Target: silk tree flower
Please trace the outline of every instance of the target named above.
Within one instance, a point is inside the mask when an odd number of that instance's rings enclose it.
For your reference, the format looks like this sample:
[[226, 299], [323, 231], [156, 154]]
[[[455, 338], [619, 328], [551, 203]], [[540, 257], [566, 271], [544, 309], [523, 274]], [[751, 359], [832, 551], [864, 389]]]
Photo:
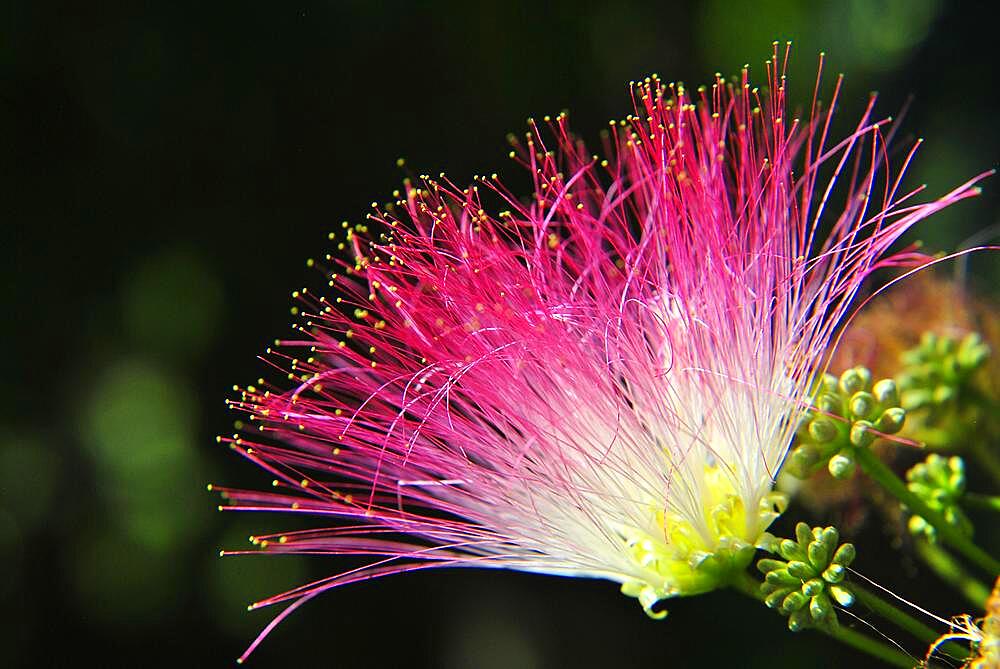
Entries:
[[408, 183], [395, 204], [375, 208], [367, 224], [349, 228], [338, 245], [354, 257], [326, 256], [332, 300], [305, 289], [296, 293], [301, 320], [294, 338], [277, 342], [266, 357], [288, 380], [244, 388], [231, 406], [250, 415], [247, 430], [224, 441], [275, 478], [270, 492], [222, 489], [230, 509], [292, 512], [320, 518], [316, 529], [253, 538], [268, 552], [367, 556], [368, 565], [313, 582], [254, 604], [298, 603], [339, 585], [411, 570], [444, 567], [489, 567], [612, 580], [657, 618], [657, 600], [712, 590], [750, 562], [755, 546], [786, 502], [771, 489], [826, 353], [864, 280], [880, 267], [915, 266], [930, 260], [913, 249], [889, 250], [907, 229], [941, 208], [975, 194], [974, 181], [923, 205], [899, 184], [912, 150], [896, 176], [890, 176], [883, 123], [873, 121], [873, 98], [850, 134], [838, 143], [828, 139], [832, 113], [814, 101], [808, 122], [786, 115], [784, 61], [777, 50], [767, 65], [768, 91], [751, 87], [747, 74], [693, 91], [652, 77], [631, 86], [635, 113], [609, 127], [603, 158], [592, 154], [569, 132], [565, 113], [536, 125], [510, 154], [534, 180], [531, 198], [520, 200], [494, 175], [464, 189], [443, 176]]

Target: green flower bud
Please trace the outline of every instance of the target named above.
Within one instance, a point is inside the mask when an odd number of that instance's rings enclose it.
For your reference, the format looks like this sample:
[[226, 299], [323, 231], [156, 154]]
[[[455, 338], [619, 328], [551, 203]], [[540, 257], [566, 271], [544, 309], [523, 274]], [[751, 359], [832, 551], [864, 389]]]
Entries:
[[789, 617], [788, 626], [791, 631], [796, 632], [807, 627], [809, 620], [809, 616], [808, 609], [803, 608], [792, 613]]
[[870, 428], [874, 426], [870, 422], [863, 420], [857, 420], [852, 426], [850, 432], [850, 442], [857, 447], [867, 447], [874, 441], [875, 435], [870, 432]]
[[830, 594], [837, 603], [844, 607], [848, 607], [852, 605], [854, 601], [854, 596], [847, 588], [837, 585], [831, 585], [828, 589]]
[[787, 569], [777, 569], [767, 573], [765, 577], [766, 582], [781, 586], [791, 587], [793, 588], [798, 586], [801, 582], [801, 580], [791, 575]]
[[785, 568], [786, 563], [782, 561], [765, 558], [757, 561], [757, 568], [761, 573], [766, 574], [777, 569]]
[[840, 564], [832, 563], [822, 574], [822, 578], [828, 583], [834, 584], [842, 582], [846, 575], [846, 568]]
[[781, 607], [782, 612], [787, 614], [801, 609], [810, 599], [799, 591], [792, 591], [786, 596], [782, 602]]
[[958, 456], [952, 456], [948, 461], [948, 474], [947, 479], [948, 487], [959, 495], [963, 494], [965, 487], [964, 460]]
[[827, 393], [836, 394], [838, 391], [838, 377], [829, 373], [824, 373], [820, 382], [820, 388]]
[[841, 411], [841, 401], [839, 395], [828, 393], [824, 393], [819, 396], [816, 401], [817, 408], [824, 414], [839, 415]]
[[876, 403], [875, 398], [871, 393], [864, 391], [859, 391], [852, 395], [849, 402], [849, 409], [854, 418], [869, 418], [876, 408]]
[[967, 370], [974, 370], [980, 367], [988, 358], [990, 354], [990, 349], [982, 340], [978, 333], [970, 333], [964, 338], [959, 346], [956, 357], [960, 365]]
[[788, 588], [782, 588], [773, 592], [765, 597], [764, 603], [768, 608], [775, 609], [779, 608], [789, 592]]
[[883, 406], [891, 407], [898, 406], [899, 399], [897, 387], [895, 383], [892, 379], [882, 379], [875, 384], [872, 392], [877, 401]]
[[812, 530], [809, 525], [803, 522], [798, 522], [795, 527], [796, 539], [801, 548], [802, 554], [805, 555], [804, 550], [808, 543], [814, 539]]
[[932, 396], [932, 401], [937, 404], [943, 404], [955, 398], [956, 392], [954, 387], [946, 385], [939, 385], [934, 390]]
[[836, 426], [830, 418], [820, 416], [814, 419], [809, 423], [808, 430], [809, 436], [815, 441], [819, 443], [824, 443], [829, 442], [836, 438], [838, 433]]
[[769, 583], [765, 582], [760, 583], [759, 589], [761, 594], [765, 596], [770, 594], [781, 588], [781, 586], [777, 586], [773, 584]]
[[[822, 541], [812, 541], [808, 546], [809, 561], [814, 570], [823, 570], [829, 563], [830, 557], [836, 544], [830, 545]], [[809, 575], [809, 577], [814, 576], [815, 572]]]
[[795, 447], [790, 453], [784, 464], [784, 470], [793, 476], [800, 479], [808, 478], [813, 472], [815, 466], [820, 462], [821, 458], [820, 452], [813, 444], [803, 443]]
[[856, 550], [852, 543], [844, 543], [836, 551], [832, 559], [833, 563], [847, 567], [853, 562], [856, 556]]
[[915, 388], [913, 389], [904, 391], [901, 396], [901, 407], [907, 411], [914, 411], [920, 409], [933, 403], [933, 395], [930, 390], [921, 388]]
[[870, 372], [863, 367], [854, 367], [843, 372], [839, 381], [839, 388], [844, 394], [849, 395], [865, 389], [871, 378]]
[[832, 457], [828, 463], [828, 470], [835, 479], [842, 480], [849, 479], [854, 473], [856, 468], [854, 460], [849, 455], [845, 455], [844, 451]]
[[933, 353], [942, 357], [952, 353], [956, 350], [956, 342], [950, 337], [938, 337], [933, 348]]
[[786, 560], [805, 560], [805, 555], [796, 542], [786, 539], [782, 539], [778, 545], [778, 553]]
[[[971, 523], [958, 504], [965, 490], [964, 462], [960, 456], [945, 458], [937, 454], [930, 454], [924, 461], [913, 466], [906, 474], [907, 488], [915, 495], [919, 497], [931, 508], [939, 512], [946, 521], [964, 534], [971, 535], [973, 528]], [[912, 516], [908, 522], [908, 529], [915, 534], [923, 534], [929, 541], [936, 541], [936, 529], [919, 516]]]
[[833, 613], [833, 608], [829, 598], [822, 592], [811, 598], [809, 608], [812, 619], [817, 622], [822, 622]]
[[937, 542], [936, 528], [928, 523], [921, 516], [911, 516], [907, 524], [908, 529], [912, 535], [919, 535], [923, 534], [928, 541], [933, 544]]
[[876, 429], [886, 434], [894, 434], [903, 428], [906, 416], [906, 411], [899, 407], [892, 407], [885, 410], [878, 419], [875, 424]]
[[825, 585], [823, 581], [819, 579], [811, 579], [802, 584], [801, 589], [802, 593], [811, 597], [823, 592]]
[[792, 560], [787, 563], [787, 571], [793, 576], [802, 580], [807, 580], [813, 578], [816, 574], [816, 573], [811, 565], [802, 561]]

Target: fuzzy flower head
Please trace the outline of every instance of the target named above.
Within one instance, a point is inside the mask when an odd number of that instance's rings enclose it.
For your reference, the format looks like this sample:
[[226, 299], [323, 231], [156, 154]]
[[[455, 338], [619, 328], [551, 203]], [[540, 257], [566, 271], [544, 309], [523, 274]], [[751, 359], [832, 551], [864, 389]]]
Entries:
[[414, 569], [467, 565], [615, 580], [651, 614], [658, 599], [704, 592], [725, 583], [730, 570], [745, 567], [769, 524], [784, 508], [784, 498], [771, 489], [829, 344], [863, 281], [878, 267], [920, 264], [928, 259], [908, 249], [890, 255], [889, 247], [918, 220], [977, 191], [968, 183], [936, 201], [915, 205], [888, 169], [883, 125], [872, 121], [872, 99], [852, 134], [837, 143], [827, 138], [832, 114], [815, 101], [808, 122], [786, 115], [784, 65], [776, 49], [767, 66], [767, 91], [751, 87], [747, 74], [693, 91], [652, 77], [631, 87], [635, 113], [609, 127], [603, 156], [594, 155], [568, 131], [566, 114], [535, 124], [510, 154], [533, 178], [533, 194], [520, 200], [493, 175], [465, 189], [444, 178], [423, 177], [339, 240], [351, 261], [326, 256], [331, 298], [300, 290], [298, 335], [268, 350], [268, 360], [287, 374], [287, 382], [246, 387], [232, 406], [249, 414], [249, 429], [225, 442], [274, 476], [270, 492], [223, 489], [232, 509], [289, 511], [321, 518], [318, 529], [255, 538], [260, 547], [273, 552], [371, 556], [370, 565], [330, 577], [257, 603], [302, 600], [341, 584]]

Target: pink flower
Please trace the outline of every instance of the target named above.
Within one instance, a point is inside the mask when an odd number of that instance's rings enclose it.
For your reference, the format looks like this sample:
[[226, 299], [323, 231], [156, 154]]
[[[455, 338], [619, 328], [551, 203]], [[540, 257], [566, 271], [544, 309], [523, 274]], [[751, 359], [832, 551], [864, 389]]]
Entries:
[[437, 567], [491, 567], [613, 580], [652, 614], [657, 599], [711, 590], [751, 560], [755, 544], [785, 504], [772, 487], [815, 376], [863, 281], [878, 267], [919, 265], [929, 259], [911, 250], [888, 250], [916, 221], [977, 192], [971, 181], [937, 200], [917, 205], [899, 183], [912, 149], [896, 176], [890, 176], [883, 125], [872, 121], [873, 98], [852, 133], [836, 144], [828, 139], [831, 114], [814, 101], [810, 122], [786, 115], [784, 66], [776, 51], [767, 68], [769, 94], [740, 82], [717, 81], [695, 93], [653, 77], [631, 87], [636, 112], [610, 127], [603, 160], [569, 133], [565, 114], [536, 125], [511, 155], [528, 170], [535, 184], [530, 199], [517, 199], [494, 175], [464, 189], [443, 177], [407, 184], [397, 203], [371, 215], [369, 225], [349, 228], [339, 247], [353, 250], [353, 263], [327, 255], [333, 300], [302, 290], [300, 335], [269, 350], [269, 361], [288, 375], [286, 384], [249, 386], [233, 404], [253, 421], [244, 434], [225, 441], [275, 478], [270, 492], [225, 489], [222, 494], [239, 510], [281, 510], [318, 517], [318, 529], [256, 538], [260, 547], [271, 552], [371, 556], [372, 562], [257, 603], [299, 602], [339, 585], [409, 570]]

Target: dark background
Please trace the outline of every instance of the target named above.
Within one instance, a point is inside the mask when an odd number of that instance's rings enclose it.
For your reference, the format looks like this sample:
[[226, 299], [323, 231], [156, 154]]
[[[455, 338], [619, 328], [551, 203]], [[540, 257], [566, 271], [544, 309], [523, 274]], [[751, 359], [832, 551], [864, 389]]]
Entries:
[[[593, 141], [607, 121], [630, 112], [625, 83], [652, 72], [694, 85], [748, 63], [759, 76], [773, 39], [794, 39], [790, 99], [808, 105], [819, 50], [828, 52], [828, 74], [847, 73], [841, 117], [846, 125], [860, 114], [870, 89], [880, 90], [882, 114], [893, 114], [914, 94], [905, 131], [928, 138], [909, 179], [936, 195], [995, 164], [1000, 134], [995, 115], [996, 27], [984, 3], [889, 0], [826, 3], [766, 0], [749, 8], [726, 2], [510, 2], [142, 3], [5, 3], [0, 14], [0, 166], [3, 323], [0, 386], [0, 661], [6, 666], [229, 666], [274, 612], [245, 612], [255, 599], [343, 567], [333, 559], [217, 558], [219, 547], [244, 547], [249, 534], [289, 526], [282, 517], [220, 515], [206, 482], [266, 486], [270, 479], [215, 443], [214, 435], [233, 429], [223, 402], [233, 383], [253, 381], [263, 368], [254, 356], [289, 328], [290, 291], [312, 278], [303, 261], [327, 250], [326, 233], [342, 220], [360, 221], [374, 198], [383, 201], [400, 182], [399, 155], [416, 171], [447, 172], [459, 182], [486, 171], [512, 174], [503, 135], [523, 130], [525, 117], [570, 109], [576, 130]], [[510, 667], [868, 666], [866, 659], [811, 633], [789, 634], [778, 617], [728, 592], [670, 602], [668, 620], [653, 623], [611, 583], [492, 572], [462, 571], [407, 575], [337, 590], [311, 602], [281, 626], [251, 660], [252, 665]], [[962, 603], [894, 551], [877, 526], [859, 539], [858, 568], [946, 616], [962, 611]], [[922, 225], [919, 235], [934, 249], [952, 249], [996, 221], [998, 186], [992, 178], [981, 197]], [[972, 282], [987, 290], [1000, 276], [993, 258], [979, 256], [973, 262]], [[903, 634], [876, 621], [890, 637]]]

